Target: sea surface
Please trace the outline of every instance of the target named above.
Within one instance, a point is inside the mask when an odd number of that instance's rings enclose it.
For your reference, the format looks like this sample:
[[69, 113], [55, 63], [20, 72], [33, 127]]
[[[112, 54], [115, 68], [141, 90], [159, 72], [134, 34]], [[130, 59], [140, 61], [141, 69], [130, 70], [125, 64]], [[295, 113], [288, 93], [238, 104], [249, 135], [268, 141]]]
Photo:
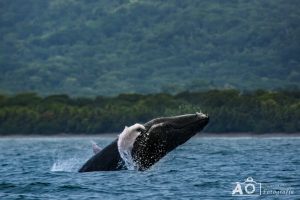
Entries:
[[[91, 139], [103, 147], [109, 144], [116, 136], [97, 136], [93, 137], [43, 137], [21, 138], [14, 137], [0, 138], [0, 199], [51, 199], [55, 200], [68, 199], [77, 199], [81, 200], [90, 199], [128, 199], [132, 200], [139, 199], [208, 199], [300, 199], [300, 137], [269, 137], [265, 138], [245, 137], [206, 137], [196, 136], [166, 156], [149, 170], [143, 172], [132, 170], [105, 172], [78, 173], [77, 171], [85, 161], [92, 156]], [[249, 183], [254, 180], [256, 184]], [[248, 182], [243, 182], [248, 178]]]

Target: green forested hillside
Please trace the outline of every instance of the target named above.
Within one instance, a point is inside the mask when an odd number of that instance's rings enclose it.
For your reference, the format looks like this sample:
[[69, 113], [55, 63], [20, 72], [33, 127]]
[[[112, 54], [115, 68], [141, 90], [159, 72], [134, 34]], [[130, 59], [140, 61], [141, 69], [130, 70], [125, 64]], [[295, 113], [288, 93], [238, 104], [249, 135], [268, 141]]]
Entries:
[[0, 0], [0, 91], [7, 93], [25, 91], [34, 91], [42, 94], [59, 93], [67, 93], [71, 95], [110, 95], [125, 92], [147, 93], [152, 92], [177, 92], [185, 90], [195, 91], [216, 88], [228, 88], [249, 89], [262, 88], [269, 89], [283, 87], [300, 86], [300, 0], [250, 0], [214, 0], [210, 1], [184, 0], [155, 0], [151, 1], [133, 0], [25, 0]]
[[0, 95], [0, 135], [19, 134], [45, 134], [68, 133], [78, 134], [83, 133], [103, 133], [118, 132], [122, 131], [125, 125], [129, 126], [136, 123], [144, 123], [151, 119], [161, 116], [169, 116], [197, 112], [201, 111], [210, 115], [210, 121], [205, 130], [207, 132], [222, 132], [237, 133], [241, 132], [270, 133], [300, 133], [300, 91], [286, 91], [272, 92], [259, 90], [254, 92], [241, 93], [236, 90], [212, 90], [210, 91], [193, 93], [185, 92], [173, 95], [163, 93], [143, 95], [137, 94], [124, 94], [113, 97], [107, 97], [99, 96], [92, 98], [71, 98], [67, 95], [53, 95], [45, 97], [41, 97], [33, 93], [19, 94], [15, 96]]

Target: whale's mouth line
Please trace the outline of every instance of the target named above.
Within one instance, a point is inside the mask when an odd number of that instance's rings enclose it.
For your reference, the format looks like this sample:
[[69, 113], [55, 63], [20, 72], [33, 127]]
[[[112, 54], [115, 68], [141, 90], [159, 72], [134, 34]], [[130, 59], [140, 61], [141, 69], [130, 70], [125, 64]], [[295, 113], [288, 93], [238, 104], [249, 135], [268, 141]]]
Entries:
[[[186, 128], [192, 125], [206, 121], [208, 122], [208, 115], [205, 114], [201, 112], [196, 112], [195, 117], [195, 119], [188, 123], [186, 123], [182, 125], [178, 125], [173, 122], [160, 122], [164, 125], [168, 125], [172, 127], [172, 128], [177, 130]], [[157, 123], [152, 125], [144, 131], [145, 133], [149, 131], [151, 128], [152, 127], [160, 123]], [[181, 117], [187, 116], [189, 115], [184, 115]]]

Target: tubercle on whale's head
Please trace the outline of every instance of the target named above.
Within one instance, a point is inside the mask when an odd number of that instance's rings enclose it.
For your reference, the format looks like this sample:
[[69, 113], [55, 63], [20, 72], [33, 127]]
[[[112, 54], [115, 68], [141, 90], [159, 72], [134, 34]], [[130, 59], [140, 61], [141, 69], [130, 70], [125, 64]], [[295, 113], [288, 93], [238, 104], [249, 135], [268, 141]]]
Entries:
[[205, 114], [201, 112], [196, 112], [196, 113], [199, 117], [208, 118], [209, 118], [208, 115], [209, 114]]

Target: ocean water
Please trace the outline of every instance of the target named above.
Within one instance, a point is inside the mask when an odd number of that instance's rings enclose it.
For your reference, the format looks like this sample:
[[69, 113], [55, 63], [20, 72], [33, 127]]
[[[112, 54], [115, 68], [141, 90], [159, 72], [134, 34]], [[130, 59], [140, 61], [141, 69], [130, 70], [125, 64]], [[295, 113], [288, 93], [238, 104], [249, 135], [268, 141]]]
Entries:
[[[236, 138], [232, 137], [195, 137], [166, 156], [149, 170], [143, 172], [132, 170], [105, 172], [77, 173], [77, 171], [86, 160], [92, 156], [91, 139], [103, 147], [110, 143], [115, 137], [103, 136], [94, 137], [38, 138], [0, 138], [0, 199], [52, 199], [56, 200], [67, 199], [103, 199], [107, 200], [114, 199], [212, 199], [300, 199], [300, 137], [255, 138], [247, 137]], [[257, 183], [252, 185], [248, 182], [243, 183], [249, 176]], [[253, 196], [240, 196], [249, 194]]]

